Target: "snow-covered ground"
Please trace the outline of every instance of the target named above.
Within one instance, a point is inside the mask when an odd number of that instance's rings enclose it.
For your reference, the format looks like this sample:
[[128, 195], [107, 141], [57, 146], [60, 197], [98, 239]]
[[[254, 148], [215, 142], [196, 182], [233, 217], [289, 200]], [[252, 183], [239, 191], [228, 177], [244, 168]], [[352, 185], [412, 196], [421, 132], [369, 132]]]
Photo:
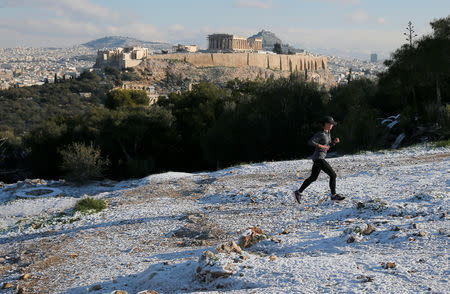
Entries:
[[[170, 172], [132, 181], [99, 183], [81, 187], [69, 186], [63, 182], [27, 181], [3, 187], [0, 192], [0, 289], [0, 293], [17, 293], [19, 287], [30, 293], [109, 293], [120, 289], [134, 294], [144, 290], [153, 290], [159, 293], [224, 293], [387, 293], [449, 293], [449, 244], [450, 148], [433, 148], [419, 146], [400, 150], [361, 154], [328, 159], [338, 173], [337, 190], [348, 198], [340, 204], [329, 201], [328, 178], [324, 173], [306, 190], [302, 204], [297, 204], [291, 194], [310, 173], [311, 160], [303, 160], [243, 165], [215, 172], [191, 174]], [[229, 241], [239, 242], [239, 236], [250, 227], [259, 227], [269, 237], [238, 253], [219, 253], [215, 251], [218, 246]], [[76, 201], [88, 196], [108, 201], [108, 207], [99, 213], [83, 214], [73, 212]], [[210, 268], [217, 268], [218, 272], [204, 276]]]

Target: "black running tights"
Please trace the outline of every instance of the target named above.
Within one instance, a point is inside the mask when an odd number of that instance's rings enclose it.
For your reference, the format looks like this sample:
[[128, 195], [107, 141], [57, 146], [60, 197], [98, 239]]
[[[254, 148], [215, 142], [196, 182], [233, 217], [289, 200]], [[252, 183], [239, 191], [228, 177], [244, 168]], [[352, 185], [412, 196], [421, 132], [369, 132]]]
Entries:
[[313, 165], [310, 177], [305, 180], [299, 190], [301, 194], [312, 182], [316, 181], [320, 173], [320, 171], [323, 171], [330, 177], [329, 184], [332, 195], [336, 194], [336, 174], [330, 165], [323, 159], [316, 159], [318, 160], [313, 160]]

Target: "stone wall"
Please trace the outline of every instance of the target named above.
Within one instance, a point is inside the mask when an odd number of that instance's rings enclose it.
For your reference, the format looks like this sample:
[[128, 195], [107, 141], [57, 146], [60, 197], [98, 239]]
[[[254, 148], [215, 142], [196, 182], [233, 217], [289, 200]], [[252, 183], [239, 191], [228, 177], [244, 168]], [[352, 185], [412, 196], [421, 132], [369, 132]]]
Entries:
[[197, 66], [220, 66], [237, 67], [254, 66], [264, 68], [294, 72], [292, 71], [317, 70], [323, 69], [327, 71], [327, 58], [308, 55], [296, 55], [274, 54], [252, 53], [197, 53], [193, 54], [170, 54], [154, 55], [147, 57], [150, 59], [173, 59], [187, 62]]

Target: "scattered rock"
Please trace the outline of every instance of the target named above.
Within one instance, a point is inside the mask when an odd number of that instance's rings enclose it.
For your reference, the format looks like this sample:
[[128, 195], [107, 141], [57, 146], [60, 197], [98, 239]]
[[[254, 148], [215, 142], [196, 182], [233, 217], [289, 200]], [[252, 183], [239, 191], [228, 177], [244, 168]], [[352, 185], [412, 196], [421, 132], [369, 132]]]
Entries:
[[123, 290], [116, 290], [112, 292], [110, 293], [112, 294], [128, 294], [128, 292]]
[[416, 239], [412, 237], [411, 238], [410, 236], [409, 241], [415, 241]]
[[25, 181], [35, 185], [47, 185], [47, 182], [45, 180], [41, 179], [30, 179], [32, 180], [26, 179]]
[[347, 239], [347, 243], [352, 243], [356, 241], [356, 238], [352, 235]]
[[272, 261], [276, 260], [276, 256], [272, 255], [269, 257], [270, 262], [271, 261]]
[[143, 290], [145, 291], [141, 291], [136, 294], [159, 294], [158, 292], [151, 290]]
[[7, 282], [3, 284], [2, 289], [8, 289], [13, 287], [13, 285], [14, 284]]
[[20, 277], [20, 280], [27, 280], [31, 278], [31, 275], [28, 273], [26, 273]]
[[400, 231], [401, 229], [399, 228], [401, 227], [395, 226], [390, 230], [395, 231]]
[[449, 215], [445, 212], [443, 212], [440, 217], [441, 218], [445, 218]]
[[288, 234], [291, 232], [287, 229], [285, 229], [280, 233], [283, 234]]
[[396, 264], [392, 262], [388, 262], [386, 263], [382, 262], [381, 264], [383, 268], [388, 269], [392, 269], [396, 267]]
[[365, 208], [365, 204], [362, 202], [358, 202], [357, 205], [357, 209], [361, 209]]
[[100, 284], [96, 284], [98, 285], [94, 285], [91, 289], [94, 291], [97, 291], [102, 289], [102, 286]]
[[426, 235], [426, 233], [424, 231], [420, 231], [415, 235], [421, 237], [425, 237]]
[[228, 259], [218, 255], [216, 256], [213, 252], [209, 251], [205, 251], [200, 258], [198, 262], [199, 264], [196, 270], [197, 278], [202, 282], [210, 282], [216, 279], [221, 278], [226, 278], [230, 276], [234, 273], [232, 263], [230, 263]]
[[412, 225], [411, 225], [413, 229], [418, 229], [418, 225], [416, 223], [412, 223]]
[[71, 253], [70, 256], [70, 258], [74, 258], [78, 257], [78, 254], [76, 253]]
[[376, 230], [376, 227], [372, 224], [368, 224], [366, 228], [366, 230], [365, 228], [362, 232], [363, 235], [369, 235]]
[[239, 240], [239, 245], [244, 248], [248, 248], [257, 243], [268, 238], [268, 235], [262, 231], [259, 227], [251, 227], [246, 230], [241, 236]]
[[374, 281], [374, 278], [369, 276], [361, 275], [357, 277], [358, 280], [362, 280], [359, 282], [363, 283], [372, 282]]
[[411, 219], [413, 217], [410, 215], [405, 216], [406, 219]]
[[234, 252], [240, 254], [242, 251], [239, 245], [238, 245], [233, 241], [229, 241], [231, 242], [224, 243], [218, 246], [215, 250], [218, 253], [228, 253]]
[[26, 292], [24, 288], [19, 286], [17, 289], [17, 294], [26, 294]]

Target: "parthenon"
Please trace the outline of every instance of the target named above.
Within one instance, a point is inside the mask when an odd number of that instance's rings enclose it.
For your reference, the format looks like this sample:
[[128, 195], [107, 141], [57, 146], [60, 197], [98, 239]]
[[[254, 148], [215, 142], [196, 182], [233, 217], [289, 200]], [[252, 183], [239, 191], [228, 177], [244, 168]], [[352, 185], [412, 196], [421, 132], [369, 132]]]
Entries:
[[255, 51], [262, 50], [262, 39], [260, 38], [248, 39], [228, 34], [212, 34], [208, 36], [208, 50], [211, 51], [231, 52], [242, 51]]

